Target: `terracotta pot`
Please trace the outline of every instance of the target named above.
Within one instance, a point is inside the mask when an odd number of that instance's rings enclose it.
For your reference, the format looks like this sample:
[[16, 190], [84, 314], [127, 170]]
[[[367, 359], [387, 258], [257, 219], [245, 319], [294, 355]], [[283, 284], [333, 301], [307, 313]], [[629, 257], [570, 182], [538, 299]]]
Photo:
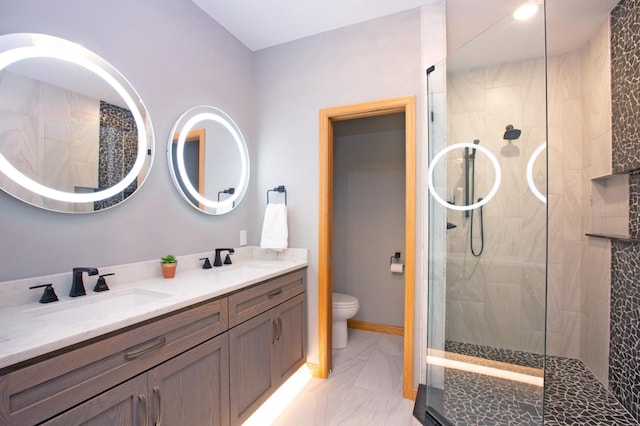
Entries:
[[161, 263], [162, 270], [164, 278], [174, 278], [176, 271], [177, 266], [177, 262], [175, 263]]

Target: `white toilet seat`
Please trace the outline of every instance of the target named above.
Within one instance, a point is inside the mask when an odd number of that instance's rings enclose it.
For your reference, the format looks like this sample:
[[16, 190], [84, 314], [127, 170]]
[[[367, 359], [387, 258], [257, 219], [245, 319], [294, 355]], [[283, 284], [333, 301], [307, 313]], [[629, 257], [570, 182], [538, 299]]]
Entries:
[[332, 304], [333, 308], [348, 308], [353, 307], [360, 304], [357, 298], [350, 295], [339, 293], [333, 293]]

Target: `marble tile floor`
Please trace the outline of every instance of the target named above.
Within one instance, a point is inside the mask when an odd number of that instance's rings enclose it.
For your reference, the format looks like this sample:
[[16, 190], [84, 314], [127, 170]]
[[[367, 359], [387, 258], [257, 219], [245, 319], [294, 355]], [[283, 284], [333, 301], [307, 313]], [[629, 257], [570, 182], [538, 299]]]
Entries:
[[348, 426], [416, 426], [421, 424], [412, 416], [414, 401], [402, 398], [402, 385], [403, 341], [402, 337], [359, 330], [349, 329], [349, 343], [346, 348], [333, 351], [333, 371], [328, 379], [312, 378], [287, 408], [272, 424], [276, 426], [329, 426], [333, 425]]

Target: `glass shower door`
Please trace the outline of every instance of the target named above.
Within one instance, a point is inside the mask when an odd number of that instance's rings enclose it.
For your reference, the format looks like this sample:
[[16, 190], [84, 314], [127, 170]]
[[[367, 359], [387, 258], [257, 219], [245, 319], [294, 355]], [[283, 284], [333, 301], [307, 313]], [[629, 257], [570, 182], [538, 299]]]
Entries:
[[497, 425], [502, 424], [535, 425], [543, 423], [547, 255], [547, 158], [546, 65], [543, 15], [542, 10], [527, 23], [516, 22], [510, 14], [435, 66], [428, 76], [429, 158], [429, 288], [426, 402], [428, 419], [439, 424]]

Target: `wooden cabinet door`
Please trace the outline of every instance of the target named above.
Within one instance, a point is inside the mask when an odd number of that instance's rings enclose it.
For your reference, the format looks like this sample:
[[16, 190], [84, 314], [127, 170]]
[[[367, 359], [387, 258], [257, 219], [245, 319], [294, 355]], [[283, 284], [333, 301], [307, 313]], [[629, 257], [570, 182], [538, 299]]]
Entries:
[[150, 424], [166, 425], [205, 426], [229, 425], [229, 364], [228, 337], [226, 333], [197, 346], [149, 371], [148, 376], [148, 397], [150, 401]]
[[276, 323], [278, 331], [276, 342], [276, 354], [273, 367], [277, 380], [276, 386], [278, 386], [289, 378], [296, 370], [302, 366], [305, 361], [305, 337], [304, 293], [285, 302], [276, 308]]
[[68, 426], [73, 425], [94, 426], [116, 425], [121, 426], [130, 426], [147, 425], [148, 416], [147, 375], [143, 374], [133, 378], [122, 384], [97, 396], [74, 408], [42, 424], [49, 426]]
[[268, 398], [274, 386], [274, 378], [271, 372], [272, 360], [275, 354], [276, 323], [274, 319], [274, 310], [269, 310], [233, 328], [229, 332], [230, 362], [230, 397], [231, 425], [237, 425], [243, 422]]

